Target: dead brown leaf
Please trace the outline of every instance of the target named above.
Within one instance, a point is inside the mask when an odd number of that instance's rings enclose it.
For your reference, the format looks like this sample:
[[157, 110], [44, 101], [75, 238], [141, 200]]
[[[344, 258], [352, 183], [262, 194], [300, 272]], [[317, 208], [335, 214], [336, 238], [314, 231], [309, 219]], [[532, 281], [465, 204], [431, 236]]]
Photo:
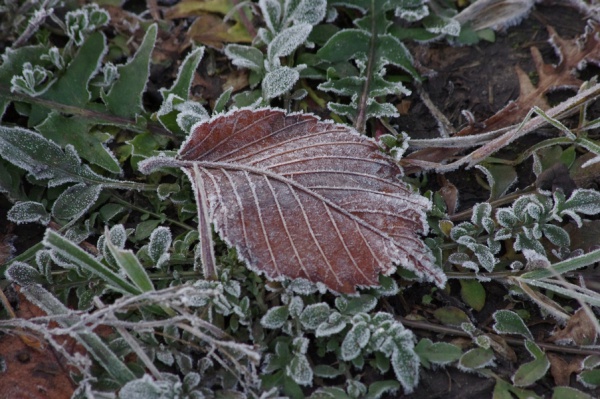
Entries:
[[573, 373], [579, 373], [582, 368], [581, 363], [581, 359], [577, 359], [570, 362], [565, 361], [564, 356], [562, 356], [548, 352], [547, 351], [547, 356], [550, 362], [550, 371], [556, 385], [561, 386], [570, 386], [570, 378]]
[[224, 47], [225, 43], [236, 42], [250, 42], [251, 38], [240, 24], [232, 24], [224, 21], [223, 18], [214, 14], [204, 13], [197, 17], [188, 31], [187, 38], [193, 42], [215, 48], [220, 50]]
[[[590, 24], [579, 38], [568, 40], [562, 39], [551, 26], [547, 27], [550, 37], [550, 41], [554, 46], [561, 62], [557, 65], [545, 64], [537, 47], [530, 48], [539, 78], [538, 86], [534, 86], [525, 72], [517, 65], [516, 70], [520, 85], [520, 93], [519, 97], [482, 123], [468, 125], [454, 136], [467, 136], [500, 129], [520, 123], [534, 106], [538, 106], [542, 109], [548, 109], [548, 104], [545, 97], [551, 91], [562, 88], [578, 88], [582, 82], [574, 76], [575, 72], [588, 62], [596, 64], [600, 63], [600, 27]], [[457, 150], [446, 148], [428, 148], [411, 153], [401, 161], [407, 173], [414, 173], [423, 168], [426, 163], [436, 164], [457, 154]]]
[[596, 341], [597, 333], [595, 325], [583, 308], [580, 308], [570, 317], [565, 327], [553, 334], [553, 336], [548, 339], [550, 342], [563, 343], [573, 343], [576, 345], [593, 345]]
[[[4, 398], [57, 399], [63, 399], [70, 398], [76, 386], [69, 376], [70, 369], [63, 363], [63, 359], [49, 345], [45, 345], [36, 336], [30, 336], [28, 340], [23, 340], [23, 336], [6, 334], [0, 337], [0, 354], [6, 365], [0, 381], [0, 396]], [[19, 308], [16, 314], [17, 317], [26, 319], [45, 315], [42, 310], [27, 300], [24, 296], [19, 294]]]

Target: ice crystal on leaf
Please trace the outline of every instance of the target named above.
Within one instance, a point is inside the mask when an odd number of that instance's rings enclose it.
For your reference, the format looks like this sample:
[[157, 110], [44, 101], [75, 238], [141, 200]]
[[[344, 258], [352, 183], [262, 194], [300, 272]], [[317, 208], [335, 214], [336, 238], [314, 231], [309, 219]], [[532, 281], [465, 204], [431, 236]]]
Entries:
[[334, 291], [353, 294], [356, 286], [378, 286], [378, 274], [391, 274], [398, 264], [413, 271], [422, 278], [443, 286], [446, 276], [433, 264], [433, 257], [418, 235], [427, 231], [425, 212], [431, 205], [427, 199], [415, 193], [397, 177], [403, 173], [398, 166], [381, 153], [377, 144], [348, 127], [320, 121], [314, 116], [306, 114], [286, 114], [281, 110], [263, 109], [259, 110], [239, 110], [216, 117], [196, 127], [179, 151], [179, 159], [155, 157], [140, 163], [140, 170], [146, 173], [163, 166], [181, 166], [193, 183], [198, 205], [203, 267], [208, 275], [215, 266], [209, 223], [213, 223], [223, 239], [232, 246], [251, 269], [258, 271], [275, 280], [303, 278], [312, 282], [321, 282]]

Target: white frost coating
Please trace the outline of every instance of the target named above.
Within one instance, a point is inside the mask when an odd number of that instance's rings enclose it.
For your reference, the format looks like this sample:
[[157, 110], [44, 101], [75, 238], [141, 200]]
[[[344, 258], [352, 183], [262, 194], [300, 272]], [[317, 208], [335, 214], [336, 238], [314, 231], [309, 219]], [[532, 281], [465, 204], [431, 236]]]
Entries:
[[284, 21], [293, 20], [296, 24], [306, 23], [312, 25], [316, 25], [324, 19], [327, 11], [327, 0], [286, 0], [284, 4]]
[[271, 32], [276, 32], [279, 26], [282, 13], [280, 1], [276, 0], [259, 0], [259, 6], [264, 19], [266, 24], [268, 28]]
[[435, 25], [426, 26], [426, 30], [433, 33], [446, 35], [453, 36], [459, 36], [461, 29], [461, 25], [457, 20], [453, 19], [443, 19], [441, 24]]
[[395, 16], [402, 18], [410, 22], [418, 21], [424, 18], [429, 15], [429, 8], [424, 4], [419, 7], [415, 5], [415, 8], [407, 8], [397, 7], [395, 10]]
[[59, 196], [52, 207], [52, 215], [58, 219], [73, 221], [78, 219], [83, 215], [94, 205], [102, 190], [102, 186], [98, 185], [93, 185], [89, 186], [83, 183], [81, 183], [70, 187]]
[[263, 80], [262, 84], [264, 96], [267, 99], [271, 99], [279, 96], [292, 89], [294, 85], [298, 80], [300, 75], [297, 70], [287, 67], [279, 67], [267, 73]]
[[311, 386], [313, 378], [313, 371], [308, 360], [306, 356], [302, 354], [296, 354], [292, 359], [290, 363], [286, 368], [286, 374], [294, 380], [297, 384], [307, 386]]
[[148, 246], [148, 253], [151, 259], [155, 262], [157, 267], [167, 262], [171, 255], [168, 252], [172, 242], [172, 236], [169, 227], [160, 226], [155, 229], [151, 234]]
[[355, 324], [346, 335], [340, 347], [341, 352], [341, 356], [344, 361], [349, 361], [354, 359], [360, 355], [362, 349], [366, 346], [369, 341], [371, 334], [369, 327], [365, 322], [360, 322], [362, 323]]
[[226, 55], [232, 62], [236, 66], [249, 69], [258, 72], [262, 71], [264, 67], [264, 57], [261, 51], [254, 47], [235, 44], [230, 44], [225, 47], [224, 51]]
[[43, 225], [47, 225], [50, 221], [50, 214], [48, 214], [43, 204], [33, 201], [21, 201], [23, 202], [18, 202], [8, 211], [7, 218], [12, 222], [19, 224], [37, 222], [41, 223]]
[[305, 24], [298, 24], [285, 29], [275, 36], [275, 38], [269, 43], [267, 50], [268, 60], [275, 65], [279, 65], [279, 58], [282, 57], [288, 56], [306, 41], [312, 29], [312, 25], [304, 23]]
[[119, 249], [123, 249], [125, 245], [127, 238], [127, 232], [122, 224], [119, 224], [112, 227], [109, 232], [110, 241], [113, 245]]

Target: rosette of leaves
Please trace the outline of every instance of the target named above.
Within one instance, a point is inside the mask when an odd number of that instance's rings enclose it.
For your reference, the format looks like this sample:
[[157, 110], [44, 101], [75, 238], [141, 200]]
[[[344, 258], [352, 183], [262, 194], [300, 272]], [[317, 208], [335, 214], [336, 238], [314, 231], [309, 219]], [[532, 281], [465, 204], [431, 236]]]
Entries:
[[[300, 77], [300, 71], [307, 66], [303, 64], [293, 66], [291, 60], [281, 62], [282, 58], [289, 57], [301, 46], [306, 43], [313, 26], [320, 22], [326, 15], [327, 0], [260, 0], [259, 5], [266, 27], [259, 29], [257, 35], [257, 46], [266, 45], [266, 53], [254, 46], [249, 46], [234, 44], [226, 46], [225, 53], [236, 66], [246, 68], [251, 71], [250, 81], [252, 89], [260, 83], [261, 89], [239, 94], [235, 98], [236, 105], [268, 105], [269, 100], [290, 92]], [[300, 97], [303, 93], [297, 93], [296, 97]]]
[[[412, 22], [420, 20], [428, 15], [429, 11], [424, 0], [389, 0], [383, 1], [361, 0], [334, 1], [333, 5], [348, 7], [357, 9], [365, 15], [353, 21], [356, 28], [341, 30], [331, 37], [317, 53], [317, 57], [331, 65], [327, 72], [327, 81], [319, 85], [319, 89], [350, 98], [350, 103], [330, 102], [327, 107], [335, 113], [349, 117], [359, 131], [364, 131], [367, 119], [374, 117], [389, 117], [398, 115], [396, 108], [382, 99], [389, 95], [404, 96], [411, 93], [401, 82], [386, 76], [388, 67], [398, 67], [404, 70], [415, 80], [419, 80], [419, 76], [413, 66], [412, 56], [402, 42], [389, 32], [393, 24], [392, 15]], [[348, 68], [347, 63], [353, 61], [353, 67]]]

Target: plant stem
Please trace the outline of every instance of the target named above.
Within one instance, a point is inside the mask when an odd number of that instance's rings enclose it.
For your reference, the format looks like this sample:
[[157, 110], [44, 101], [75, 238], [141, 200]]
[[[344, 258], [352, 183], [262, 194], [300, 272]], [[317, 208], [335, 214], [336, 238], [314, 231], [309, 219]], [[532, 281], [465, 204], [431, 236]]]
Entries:
[[369, 46], [369, 51], [366, 69], [366, 78], [362, 93], [361, 94], [358, 105], [358, 113], [354, 125], [355, 129], [361, 133], [364, 133], [366, 128], [367, 115], [367, 111], [370, 86], [372, 78], [376, 44], [376, 20], [375, 16], [376, 12], [375, 0], [371, 0], [371, 9], [372, 13], [371, 20], [371, 36]]
[[[400, 316], [395, 317], [404, 325], [413, 329], [423, 330], [438, 333], [470, 338], [470, 335], [461, 329], [452, 327], [435, 324], [426, 321], [410, 320]], [[549, 351], [561, 353], [567, 353], [586, 356], [589, 355], [595, 355], [600, 356], [600, 350], [596, 349], [592, 349], [575, 347], [563, 346], [554, 344], [535, 342], [539, 347]], [[525, 343], [525, 339], [502, 336], [503, 340], [512, 345], [524, 346]]]

